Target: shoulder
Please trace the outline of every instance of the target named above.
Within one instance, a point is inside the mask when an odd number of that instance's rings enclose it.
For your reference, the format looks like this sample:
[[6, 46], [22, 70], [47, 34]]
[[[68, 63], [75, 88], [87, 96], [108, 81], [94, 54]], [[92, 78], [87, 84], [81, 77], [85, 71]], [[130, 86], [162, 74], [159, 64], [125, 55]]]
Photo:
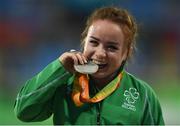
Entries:
[[153, 89], [148, 83], [141, 79], [131, 74], [126, 71], [124, 71], [124, 80], [129, 87], [131, 87], [136, 88], [139, 93], [141, 93], [141, 95], [145, 95], [143, 96], [147, 95], [155, 98], [156, 96], [155, 91]]
[[[124, 96], [128, 97], [130, 99], [131, 97], [131, 106], [134, 105], [137, 111], [141, 113], [142, 122], [140, 123], [145, 124], [164, 124], [163, 118], [162, 116], [162, 112], [159, 100], [157, 96], [152, 88], [148, 83], [140, 79], [129, 73], [125, 71], [124, 72], [124, 76], [122, 80], [122, 85], [124, 92]], [[130, 100], [129, 103], [130, 105]]]

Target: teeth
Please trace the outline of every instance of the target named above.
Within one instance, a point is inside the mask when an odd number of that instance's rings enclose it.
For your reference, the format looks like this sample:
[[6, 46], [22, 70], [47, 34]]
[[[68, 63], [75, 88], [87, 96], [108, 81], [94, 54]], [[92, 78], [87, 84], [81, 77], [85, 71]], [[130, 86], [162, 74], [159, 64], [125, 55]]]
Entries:
[[98, 65], [102, 65], [107, 64], [96, 60], [92, 60], [92, 62]]

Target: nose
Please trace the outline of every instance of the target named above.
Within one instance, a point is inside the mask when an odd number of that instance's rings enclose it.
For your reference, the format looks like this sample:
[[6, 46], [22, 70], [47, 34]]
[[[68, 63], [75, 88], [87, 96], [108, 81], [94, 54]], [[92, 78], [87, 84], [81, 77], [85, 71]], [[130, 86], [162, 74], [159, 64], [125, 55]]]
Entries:
[[102, 59], [102, 60], [107, 56], [106, 51], [103, 47], [99, 47], [96, 51], [96, 54], [95, 54], [98, 59]]

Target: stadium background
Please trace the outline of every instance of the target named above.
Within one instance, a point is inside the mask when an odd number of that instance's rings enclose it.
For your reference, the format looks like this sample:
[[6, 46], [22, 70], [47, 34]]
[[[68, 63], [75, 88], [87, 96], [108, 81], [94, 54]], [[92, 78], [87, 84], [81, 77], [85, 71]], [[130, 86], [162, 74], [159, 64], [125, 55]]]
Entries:
[[127, 69], [132, 73], [136, 75], [140, 78], [146, 81], [153, 87], [159, 98], [161, 103], [166, 124], [180, 124], [179, 114], [180, 110], [180, 53], [180, 1], [174, 0], [124, 0], [0, 0], [0, 125], [7, 124], [11, 125], [18, 124], [52, 124], [52, 118], [49, 119], [43, 122], [33, 123], [25, 123], [18, 120], [15, 116], [13, 111], [13, 107], [16, 96], [25, 81], [33, 76], [41, 70], [48, 64], [55, 59], [59, 57], [62, 52], [72, 49], [79, 49], [80, 35], [84, 27], [85, 21], [88, 15], [94, 9], [101, 6], [114, 5], [128, 9], [135, 17], [138, 22], [139, 28], [139, 36], [137, 42], [138, 49], [132, 60], [128, 64]]

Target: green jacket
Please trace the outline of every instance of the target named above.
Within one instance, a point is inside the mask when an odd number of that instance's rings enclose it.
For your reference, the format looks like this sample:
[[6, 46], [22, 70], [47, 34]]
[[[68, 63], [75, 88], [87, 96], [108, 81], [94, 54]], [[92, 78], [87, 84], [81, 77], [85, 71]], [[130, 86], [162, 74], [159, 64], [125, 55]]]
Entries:
[[[87, 103], [80, 107], [76, 107], [74, 103], [71, 98], [72, 84], [74, 76], [64, 69], [64, 68], [58, 59], [49, 65], [32, 79], [28, 80], [18, 94], [15, 104], [15, 108], [14, 109], [15, 113], [20, 120], [28, 122], [41, 121], [46, 119], [53, 115], [53, 120], [54, 124], [106, 124], [125, 124], [157, 124], [164, 124], [161, 108], [158, 100], [153, 90], [144, 82], [138, 79], [125, 71], [124, 72], [119, 88], [112, 93], [112, 94], [102, 101], [95, 104]], [[90, 94], [93, 96], [97, 91], [91, 83], [90, 86]]]

